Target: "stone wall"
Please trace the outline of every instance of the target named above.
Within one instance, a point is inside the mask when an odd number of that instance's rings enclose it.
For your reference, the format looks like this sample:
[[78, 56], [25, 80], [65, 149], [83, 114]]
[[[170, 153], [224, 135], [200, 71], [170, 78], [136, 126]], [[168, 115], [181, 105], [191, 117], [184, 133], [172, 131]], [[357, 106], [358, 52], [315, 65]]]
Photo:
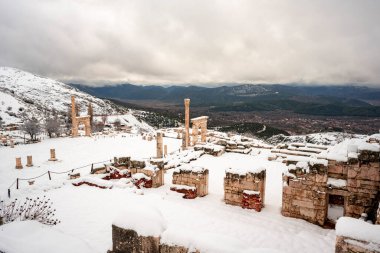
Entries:
[[328, 194], [326, 193], [327, 173], [327, 166], [320, 164], [307, 164], [308, 169], [303, 166], [305, 164], [298, 164], [296, 165], [290, 166], [288, 173], [283, 174], [283, 186], [282, 213], [284, 216], [304, 219], [314, 224], [323, 225], [325, 221], [327, 214]]
[[208, 193], [208, 182], [209, 172], [207, 169], [196, 167], [187, 166], [183, 166], [179, 168], [177, 168], [175, 172], [174, 170], [173, 176], [172, 183], [176, 185], [184, 185], [192, 187], [196, 187], [197, 192], [197, 196], [200, 197], [206, 196]]
[[380, 253], [380, 245], [376, 244], [377, 243], [363, 241], [347, 237], [341, 236], [337, 236], [336, 241], [335, 253]]
[[368, 152], [362, 151], [355, 162], [351, 161], [352, 163], [348, 169], [347, 178], [347, 190], [349, 193], [345, 205], [345, 216], [347, 216], [359, 218], [362, 213], [366, 213], [377, 212], [372, 208], [377, 204], [378, 200], [377, 200], [380, 187], [380, 172], [379, 153], [372, 152], [369, 155]]
[[131, 229], [126, 229], [118, 227], [119, 226], [112, 225], [112, 239], [113, 245], [112, 250], [108, 251], [108, 253], [200, 253], [200, 251], [191, 251], [187, 248], [182, 246], [176, 245], [169, 245], [164, 243], [160, 243], [160, 237], [146, 236], [141, 236], [135, 231]]
[[[240, 206], [244, 208], [254, 209], [259, 212], [263, 206], [264, 208], [265, 198], [265, 184], [266, 172], [267, 171], [263, 170], [257, 173], [249, 172], [243, 175], [235, 173], [230, 172], [226, 172], [224, 180], [224, 199], [226, 204], [235, 205]], [[249, 191], [258, 192], [259, 196], [259, 199], [252, 197]], [[259, 205], [258, 200], [261, 204]]]
[[156, 169], [146, 168], [133, 168], [135, 169], [131, 169], [131, 173], [134, 174], [138, 173], [142, 173], [151, 178], [152, 182], [152, 187], [155, 188], [159, 187], [163, 185], [164, 185], [164, 173], [163, 169], [155, 168]]
[[160, 253], [160, 238], [151, 236], [142, 236], [138, 235], [136, 231], [130, 229], [126, 229], [122, 228], [112, 225], [112, 238], [113, 246], [112, 251], [108, 252], [117, 253]]

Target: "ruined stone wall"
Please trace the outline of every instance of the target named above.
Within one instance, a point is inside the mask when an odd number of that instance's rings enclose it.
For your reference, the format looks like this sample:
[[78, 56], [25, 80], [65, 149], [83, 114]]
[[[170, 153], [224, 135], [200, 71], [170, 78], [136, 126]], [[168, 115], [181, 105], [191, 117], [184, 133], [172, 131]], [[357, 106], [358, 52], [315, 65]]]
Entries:
[[337, 236], [336, 242], [335, 253], [344, 253], [348, 252], [353, 253], [380, 253], [380, 245], [379, 245], [375, 243], [363, 241], [347, 237], [341, 236]]
[[264, 170], [257, 173], [248, 173], [244, 175], [235, 174], [235, 173], [226, 172], [224, 180], [224, 199], [226, 204], [241, 206], [243, 207], [243, 193], [245, 190], [250, 191], [256, 191], [260, 193], [260, 197], [261, 207], [264, 207], [265, 199], [265, 185], [266, 171]]
[[351, 161], [351, 164], [348, 170], [347, 177], [347, 190], [349, 193], [345, 205], [345, 216], [347, 216], [359, 218], [362, 213], [377, 213], [374, 209], [377, 205], [378, 201], [378, 196], [380, 188], [380, 170], [379, 153], [377, 152], [361, 151], [356, 162]]
[[202, 171], [199, 171], [181, 170], [173, 172], [173, 176], [172, 183], [176, 185], [184, 185], [194, 187], [196, 187], [197, 191], [197, 196], [200, 197], [206, 196], [208, 193], [208, 183], [209, 171], [206, 169]]
[[142, 236], [138, 235], [136, 231], [129, 229], [125, 229], [112, 225], [112, 237], [113, 247], [111, 252], [114, 253], [160, 253], [160, 238], [158, 237], [146, 236]]
[[177, 245], [169, 245], [160, 242], [160, 237], [146, 236], [141, 236], [135, 231], [131, 229], [126, 229], [122, 228], [112, 225], [112, 239], [113, 245], [112, 250], [108, 251], [108, 253], [201, 253], [198, 250], [192, 251], [185, 247]]
[[379, 201], [377, 212], [377, 216], [375, 224], [380, 224], [380, 203]]
[[307, 172], [300, 168], [296, 168], [283, 175], [283, 184], [282, 215], [289, 217], [299, 218], [304, 219], [314, 224], [323, 225], [325, 221], [327, 214], [328, 195], [326, 191], [327, 175], [327, 167], [321, 164], [309, 165], [309, 171]]
[[138, 173], [142, 173], [151, 178], [152, 182], [152, 187], [155, 188], [159, 187], [163, 185], [164, 185], [164, 170], [162, 169], [158, 169], [154, 170], [142, 168], [134, 168], [136, 169], [131, 169], [131, 173], [133, 174]]
[[328, 163], [328, 177], [339, 179], [343, 179], [346, 180], [347, 178], [348, 168], [351, 166], [346, 162], [340, 162], [333, 160], [329, 160]]

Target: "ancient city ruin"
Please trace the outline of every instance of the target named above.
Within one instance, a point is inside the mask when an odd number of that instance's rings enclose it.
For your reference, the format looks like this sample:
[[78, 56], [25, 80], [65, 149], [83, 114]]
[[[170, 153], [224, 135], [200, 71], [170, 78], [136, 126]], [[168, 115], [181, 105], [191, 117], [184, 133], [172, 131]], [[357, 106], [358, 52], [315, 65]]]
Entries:
[[78, 133], [79, 125], [83, 124], [84, 126], [85, 132], [85, 136], [90, 136], [91, 134], [91, 128], [90, 115], [82, 116], [78, 116], [77, 114], [75, 100], [75, 96], [72, 95], [71, 98], [71, 107], [72, 127], [72, 137], [77, 137], [78, 135]]

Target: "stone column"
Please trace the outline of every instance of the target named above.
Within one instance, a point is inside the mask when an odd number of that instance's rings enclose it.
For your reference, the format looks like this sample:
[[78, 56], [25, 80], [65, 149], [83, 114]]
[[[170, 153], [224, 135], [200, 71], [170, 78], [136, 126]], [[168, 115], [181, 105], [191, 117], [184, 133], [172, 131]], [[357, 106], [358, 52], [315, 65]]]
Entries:
[[196, 144], [198, 140], [198, 132], [199, 128], [198, 123], [197, 125], [194, 121], [192, 128], [192, 135], [193, 139], [192, 141], [193, 145], [197, 145]]
[[163, 156], [163, 133], [161, 132], [157, 132], [156, 144], [157, 146], [156, 145], [157, 151], [157, 158], [162, 158]]
[[73, 94], [71, 97], [71, 107], [72, 113], [71, 111], [72, 121], [72, 137], [76, 137], [78, 134], [78, 128], [76, 111], [75, 104], [75, 97]]
[[201, 129], [201, 140], [202, 142], [206, 142], [207, 132], [207, 122], [206, 120], [203, 124], [202, 122]]
[[55, 149], [50, 149], [50, 157], [49, 161], [56, 161], [57, 159], [56, 158]]
[[85, 121], [85, 135], [87, 136], [91, 136], [91, 126], [90, 121], [89, 119]]
[[27, 156], [27, 162], [26, 166], [28, 167], [32, 167], [33, 166], [32, 157], [33, 156]]
[[11, 148], [14, 148], [14, 140], [12, 139], [10, 139], [10, 144]]
[[167, 145], [164, 145], [164, 154], [166, 158], [168, 152], [167, 151]]
[[185, 148], [187, 148], [190, 144], [190, 137], [189, 133], [190, 121], [190, 112], [189, 114], [190, 99], [184, 99], [185, 111]]
[[16, 157], [16, 167], [15, 165], [16, 169], [22, 169], [23, 168], [21, 160], [21, 157]]

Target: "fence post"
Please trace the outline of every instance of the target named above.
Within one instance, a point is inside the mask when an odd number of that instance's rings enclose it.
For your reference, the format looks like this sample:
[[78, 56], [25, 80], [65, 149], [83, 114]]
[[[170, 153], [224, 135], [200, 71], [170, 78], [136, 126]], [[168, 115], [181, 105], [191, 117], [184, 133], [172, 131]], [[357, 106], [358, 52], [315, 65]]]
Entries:
[[51, 180], [51, 175], [49, 170], [48, 172], [49, 180]]
[[9, 188], [8, 190], [8, 198], [10, 198], [11, 194], [11, 192]]
[[19, 189], [19, 179], [17, 177], [16, 182], [16, 189]]
[[94, 164], [92, 162], [91, 167], [91, 174], [93, 172], [93, 168]]

